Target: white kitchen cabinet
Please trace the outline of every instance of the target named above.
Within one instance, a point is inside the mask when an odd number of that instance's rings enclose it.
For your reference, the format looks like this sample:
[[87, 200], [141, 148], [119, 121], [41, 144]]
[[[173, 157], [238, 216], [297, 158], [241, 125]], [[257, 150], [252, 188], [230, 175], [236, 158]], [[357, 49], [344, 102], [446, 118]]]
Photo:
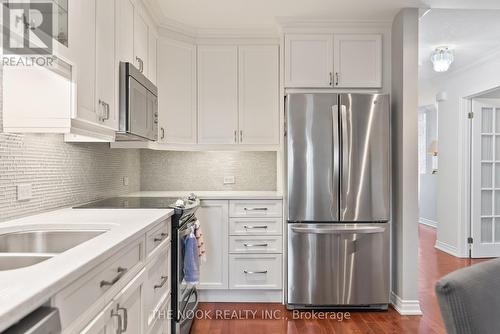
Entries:
[[160, 39], [158, 47], [158, 72], [159, 108], [159, 143], [187, 144], [196, 144], [197, 139], [196, 94], [196, 47], [190, 44], [167, 39]]
[[334, 86], [344, 88], [377, 88], [382, 87], [382, 36], [379, 34], [334, 34]]
[[279, 83], [278, 46], [269, 45], [267, 46], [239, 46], [239, 88], [238, 92], [239, 110], [239, 144], [279, 144]]
[[143, 269], [114, 299], [116, 305], [114, 309], [119, 315], [121, 318], [121, 322], [123, 331], [119, 332], [136, 333], [142, 333], [143, 329], [143, 315], [146, 316], [150, 310], [144, 309], [142, 305], [144, 286], [146, 274], [145, 269]]
[[116, 71], [115, 62], [115, 0], [98, 0], [96, 3], [96, 66], [95, 70], [96, 80], [95, 88], [96, 96], [94, 108], [98, 116], [97, 121], [113, 129], [118, 130], [118, 111], [116, 107], [115, 92], [115, 87], [118, 83], [115, 76]]
[[147, 22], [137, 10], [135, 10], [134, 15], [134, 32], [133, 36], [134, 44], [134, 64], [144, 75], [148, 76], [148, 54], [149, 48], [148, 44], [149, 40], [149, 35]]
[[117, 62], [116, 66], [118, 66], [120, 61], [125, 62], [134, 63], [134, 4], [129, 0], [116, 0], [116, 54]]
[[324, 87], [332, 87], [333, 81], [333, 36], [330, 34], [287, 34], [285, 38], [285, 87], [303, 87], [301, 88], [315, 87], [319, 88]]
[[200, 283], [198, 287], [200, 290], [213, 289], [228, 289], [228, 201], [222, 200], [207, 200], [202, 202], [196, 214], [200, 222], [204, 236], [206, 248], [207, 262], [200, 265]]
[[155, 31], [152, 27], [149, 27], [149, 31], [148, 54], [148, 77], [152, 83], [153, 82], [156, 86], [157, 82], [157, 49], [158, 39], [157, 35]]
[[71, 2], [69, 13], [69, 19], [71, 23], [73, 36], [72, 41], [75, 55], [76, 69], [75, 73], [76, 79], [76, 96], [77, 105], [75, 118], [93, 123], [97, 122], [97, 115], [95, 111], [95, 90], [96, 80], [95, 81], [96, 68], [96, 0], [76, 0]]
[[117, 333], [120, 323], [120, 317], [118, 313], [114, 309], [115, 303], [111, 302], [79, 333], [82, 334], [106, 334]]
[[198, 75], [198, 143], [203, 144], [233, 144], [238, 142], [238, 51], [237, 46], [202, 45], [198, 47], [197, 69]]
[[269, 289], [273, 290], [282, 288], [282, 254], [230, 254], [230, 289], [255, 289], [264, 290]]

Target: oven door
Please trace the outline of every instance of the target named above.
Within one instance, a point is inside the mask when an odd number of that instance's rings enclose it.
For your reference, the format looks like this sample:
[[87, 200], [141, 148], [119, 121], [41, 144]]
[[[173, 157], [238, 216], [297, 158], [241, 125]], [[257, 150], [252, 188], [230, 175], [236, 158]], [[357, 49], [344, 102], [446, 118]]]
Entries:
[[[186, 223], [182, 224], [178, 231], [177, 238], [178, 251], [177, 252], [177, 280], [176, 284], [178, 300], [176, 301], [177, 305], [177, 310], [182, 312], [185, 307], [185, 301], [183, 301], [184, 297], [190, 293], [194, 286], [185, 282], [184, 277], [184, 257], [185, 251], [184, 244], [184, 240], [191, 232], [194, 226], [196, 219], [193, 215]], [[181, 317], [180, 315], [176, 315], [178, 322]]]

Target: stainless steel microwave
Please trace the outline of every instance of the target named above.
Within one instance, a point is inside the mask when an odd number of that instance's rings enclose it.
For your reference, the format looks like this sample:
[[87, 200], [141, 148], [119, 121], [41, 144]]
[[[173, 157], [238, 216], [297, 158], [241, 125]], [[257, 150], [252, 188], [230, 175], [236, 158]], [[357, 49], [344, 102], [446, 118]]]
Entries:
[[158, 91], [156, 86], [148, 79], [135, 67], [131, 63], [125, 62], [120, 62], [119, 95], [119, 129], [116, 135], [116, 141], [156, 141], [158, 138]]

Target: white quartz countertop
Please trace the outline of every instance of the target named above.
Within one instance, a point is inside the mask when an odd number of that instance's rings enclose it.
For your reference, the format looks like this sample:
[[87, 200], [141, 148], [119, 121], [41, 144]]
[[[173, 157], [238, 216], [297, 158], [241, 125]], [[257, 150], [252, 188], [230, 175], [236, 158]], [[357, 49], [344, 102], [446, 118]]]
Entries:
[[0, 234], [19, 231], [56, 229], [61, 230], [81, 229], [86, 230], [106, 230], [106, 232], [92, 239], [42, 262], [32, 266], [14, 270], [0, 271], [0, 332], [7, 328], [46, 302], [60, 290], [112, 255], [122, 247], [144, 233], [158, 223], [173, 215], [173, 210], [167, 209], [63, 209], [59, 210], [0, 223]]
[[283, 195], [279, 192], [273, 191], [140, 191], [142, 192], [137, 192], [126, 195], [133, 197], [185, 197], [191, 193], [193, 193], [201, 199], [244, 199], [282, 199]]

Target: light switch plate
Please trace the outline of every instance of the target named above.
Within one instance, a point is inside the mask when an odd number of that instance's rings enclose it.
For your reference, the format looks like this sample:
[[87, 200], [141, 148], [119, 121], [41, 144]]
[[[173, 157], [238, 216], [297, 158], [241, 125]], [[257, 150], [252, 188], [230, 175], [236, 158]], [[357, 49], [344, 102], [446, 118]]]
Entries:
[[20, 201], [26, 201], [32, 199], [32, 184], [20, 184], [18, 185], [17, 186], [17, 200]]
[[225, 176], [224, 178], [224, 182], [225, 186], [227, 184], [235, 184], [235, 177], [233, 176]]

